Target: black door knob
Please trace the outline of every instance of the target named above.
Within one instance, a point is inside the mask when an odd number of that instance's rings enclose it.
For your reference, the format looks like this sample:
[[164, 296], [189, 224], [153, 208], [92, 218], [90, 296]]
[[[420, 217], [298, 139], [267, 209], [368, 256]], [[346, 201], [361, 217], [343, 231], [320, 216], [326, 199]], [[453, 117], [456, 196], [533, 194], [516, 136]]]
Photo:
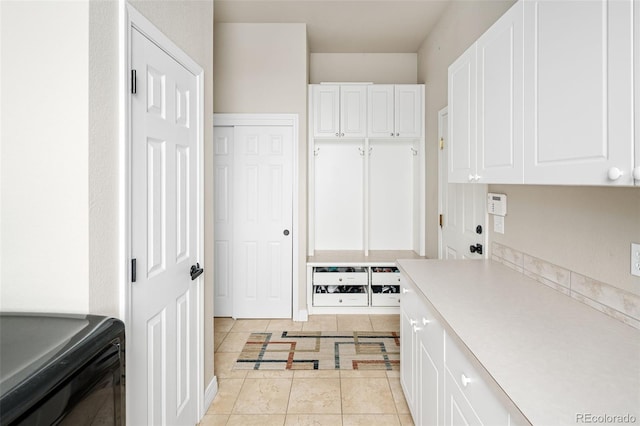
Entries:
[[191, 279], [194, 280], [198, 277], [203, 273], [203, 269], [201, 268], [200, 267], [199, 263], [196, 263], [196, 265], [192, 265], [190, 271]]
[[482, 235], [483, 230], [481, 225], [477, 225], [476, 229], [476, 233], [480, 235], [481, 233]]
[[475, 245], [471, 245], [469, 248], [469, 249], [471, 253], [476, 253], [482, 255], [483, 253], [483, 248], [482, 244], [478, 243]]
[[283, 233], [286, 237], [287, 236], [289, 235], [290, 231], [286, 229], [283, 231]]

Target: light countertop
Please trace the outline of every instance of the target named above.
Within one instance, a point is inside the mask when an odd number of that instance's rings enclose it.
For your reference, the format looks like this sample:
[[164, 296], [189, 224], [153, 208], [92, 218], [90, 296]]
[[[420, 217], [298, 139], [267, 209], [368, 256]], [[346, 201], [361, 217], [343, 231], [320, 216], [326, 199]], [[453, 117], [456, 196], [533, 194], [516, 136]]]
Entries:
[[620, 416], [631, 415], [640, 423], [640, 331], [631, 327], [502, 265], [491, 261], [454, 260], [450, 261], [404, 259], [397, 262], [401, 270], [418, 288], [444, 319], [447, 332], [458, 336], [533, 425], [579, 424], [577, 414]]

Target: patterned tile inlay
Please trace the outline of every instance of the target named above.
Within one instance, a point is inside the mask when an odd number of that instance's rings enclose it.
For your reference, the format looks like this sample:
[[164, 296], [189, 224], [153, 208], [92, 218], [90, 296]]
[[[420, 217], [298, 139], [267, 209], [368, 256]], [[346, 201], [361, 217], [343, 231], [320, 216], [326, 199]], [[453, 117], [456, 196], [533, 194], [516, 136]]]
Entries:
[[380, 332], [368, 331], [342, 332], [285, 331], [275, 332], [251, 333], [233, 368], [241, 370], [252, 369], [303, 370], [314, 369], [381, 370], [391, 371], [399, 369], [399, 358], [400, 338], [398, 332]]
[[522, 273], [528, 277], [557, 290], [614, 318], [636, 328], [640, 329], [640, 296], [636, 295], [613, 286], [590, 278], [548, 262], [520, 252], [498, 243], [492, 242], [492, 260], [502, 264]]

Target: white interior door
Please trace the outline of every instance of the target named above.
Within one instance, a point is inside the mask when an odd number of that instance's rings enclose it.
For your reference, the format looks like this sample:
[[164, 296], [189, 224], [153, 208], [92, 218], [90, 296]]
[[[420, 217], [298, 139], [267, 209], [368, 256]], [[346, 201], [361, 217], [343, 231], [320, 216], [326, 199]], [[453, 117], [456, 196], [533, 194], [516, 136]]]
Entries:
[[[470, 259], [486, 257], [487, 252], [486, 241], [486, 212], [485, 208], [487, 187], [481, 184], [472, 183], [462, 184], [448, 182], [448, 172], [447, 168], [449, 151], [448, 146], [448, 114], [446, 108], [439, 112], [439, 138], [440, 142], [439, 159], [439, 200], [441, 219], [439, 254], [440, 259]], [[480, 243], [483, 247], [482, 254], [470, 251], [470, 246], [475, 246]], [[477, 233], [479, 224], [482, 228], [481, 233]]]
[[233, 279], [232, 272], [233, 250], [233, 174], [234, 152], [234, 126], [215, 126], [214, 131], [214, 165], [215, 171], [214, 186], [214, 312], [217, 317], [231, 317], [233, 313]]
[[131, 96], [131, 252], [137, 263], [135, 282], [131, 284], [131, 322], [127, 349], [129, 353], [127, 369], [128, 423], [136, 425], [195, 424], [197, 420], [197, 299], [197, 281], [191, 281], [190, 269], [198, 260], [197, 212], [198, 200], [197, 164], [198, 159], [197, 78], [164, 51], [134, 28], [131, 32], [131, 65], [137, 72], [137, 93]]
[[293, 184], [293, 128], [284, 126], [236, 126], [234, 132], [234, 146], [233, 223], [233, 316], [237, 318], [292, 318], [292, 236], [293, 206], [292, 202]]

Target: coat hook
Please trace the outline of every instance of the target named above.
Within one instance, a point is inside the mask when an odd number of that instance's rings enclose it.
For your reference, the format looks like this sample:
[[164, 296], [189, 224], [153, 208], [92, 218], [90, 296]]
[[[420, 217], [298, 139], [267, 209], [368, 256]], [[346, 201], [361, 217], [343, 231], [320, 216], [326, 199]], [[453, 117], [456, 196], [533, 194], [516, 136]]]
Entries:
[[411, 150], [413, 156], [417, 156], [418, 152], [417, 150], [412, 147], [410, 147], [410, 151]]
[[314, 149], [313, 154], [314, 156], [318, 156], [319, 155], [320, 147], [318, 147]]

